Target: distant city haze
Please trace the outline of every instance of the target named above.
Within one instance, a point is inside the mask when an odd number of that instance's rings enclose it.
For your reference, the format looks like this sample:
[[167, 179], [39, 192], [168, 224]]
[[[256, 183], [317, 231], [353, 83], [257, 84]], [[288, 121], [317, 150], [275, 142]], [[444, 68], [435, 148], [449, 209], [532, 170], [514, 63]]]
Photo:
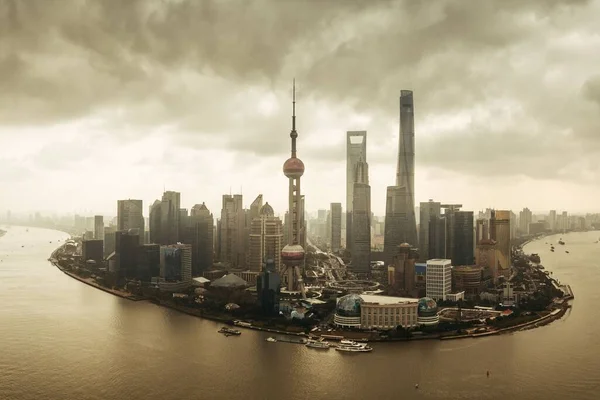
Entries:
[[414, 204], [430, 200], [462, 204], [464, 210], [509, 209], [596, 211], [600, 190], [600, 73], [600, 42], [596, 38], [600, 0], [536, 0], [524, 2], [470, 1], [408, 2], [379, 1], [299, 2], [249, 1], [244, 8], [230, 2], [181, 0], [169, 2], [125, 1], [70, 1], [56, 3], [45, 1], [0, 1], [0, 213], [63, 212], [116, 215], [116, 199], [142, 199], [146, 218], [149, 206], [166, 190], [180, 192], [182, 208], [204, 203], [213, 212], [220, 210], [222, 194], [244, 194], [244, 208], [260, 193], [279, 216], [287, 210], [287, 180], [281, 168], [289, 153], [292, 78], [297, 82], [298, 156], [307, 165], [301, 186], [308, 210], [330, 209], [330, 203], [341, 203], [345, 213], [347, 197], [347, 131], [366, 131], [371, 209], [377, 215], [385, 215], [386, 187], [395, 183], [398, 154], [400, 90], [414, 91], [415, 174]]

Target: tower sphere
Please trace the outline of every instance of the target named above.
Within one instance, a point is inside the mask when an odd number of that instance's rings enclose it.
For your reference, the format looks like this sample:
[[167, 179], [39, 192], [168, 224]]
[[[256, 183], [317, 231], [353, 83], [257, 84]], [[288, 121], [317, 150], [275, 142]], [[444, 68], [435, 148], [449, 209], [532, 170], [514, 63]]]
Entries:
[[299, 178], [303, 175], [305, 168], [303, 163], [300, 159], [295, 157], [291, 157], [284, 163], [283, 167], [283, 171], [286, 177], [291, 178]]
[[300, 264], [304, 259], [305, 251], [301, 245], [295, 244], [297, 245], [287, 245], [282, 249], [281, 254], [281, 259], [284, 264], [288, 266], [295, 264]]

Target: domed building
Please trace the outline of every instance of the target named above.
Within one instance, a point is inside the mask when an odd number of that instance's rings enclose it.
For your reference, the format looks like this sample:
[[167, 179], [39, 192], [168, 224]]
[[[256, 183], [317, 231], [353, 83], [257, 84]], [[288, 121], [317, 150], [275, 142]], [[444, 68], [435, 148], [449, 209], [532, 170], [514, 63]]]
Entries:
[[260, 208], [259, 212], [261, 216], [269, 217], [273, 217], [274, 215], [274, 211], [271, 205], [267, 202]]
[[418, 317], [417, 321], [419, 325], [431, 326], [439, 324], [438, 308], [437, 304], [434, 299], [428, 297], [424, 297], [418, 300]]
[[359, 294], [348, 294], [338, 299], [334, 319], [335, 324], [339, 326], [360, 328], [361, 323], [361, 305], [364, 301]]
[[400, 326], [409, 328], [418, 326], [417, 310], [418, 308], [418, 300], [414, 298], [407, 298], [375, 295], [357, 294], [349, 294], [338, 299], [336, 310], [334, 317], [334, 323], [341, 327], [347, 327], [365, 329], [379, 329], [383, 330], [394, 329]]

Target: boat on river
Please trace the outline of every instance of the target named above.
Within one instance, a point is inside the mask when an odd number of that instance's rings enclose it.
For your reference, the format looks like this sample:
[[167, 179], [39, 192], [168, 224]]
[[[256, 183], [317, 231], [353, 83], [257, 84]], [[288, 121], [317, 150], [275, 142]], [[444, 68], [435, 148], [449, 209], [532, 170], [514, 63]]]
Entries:
[[344, 345], [340, 344], [336, 349], [337, 351], [348, 352], [371, 352], [373, 349], [369, 346], [365, 344], [359, 345], [358, 346], [354, 345]]
[[226, 327], [222, 327], [218, 332], [223, 334], [226, 336], [237, 336], [241, 335], [241, 331], [234, 329], [233, 329]]
[[268, 342], [278, 342], [276, 341], [278, 340], [273, 337], [269, 337], [265, 340]]
[[327, 341], [310, 339], [306, 342], [305, 346], [307, 347], [319, 349], [330, 349], [330, 345]]
[[363, 343], [358, 343], [358, 342], [346, 339], [344, 339], [340, 341], [340, 345], [345, 346], [363, 347], [367, 345]]

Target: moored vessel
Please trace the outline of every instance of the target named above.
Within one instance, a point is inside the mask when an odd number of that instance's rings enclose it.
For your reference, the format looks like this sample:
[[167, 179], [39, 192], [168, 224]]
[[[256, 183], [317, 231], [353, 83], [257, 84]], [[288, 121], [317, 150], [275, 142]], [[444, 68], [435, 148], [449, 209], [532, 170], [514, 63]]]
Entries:
[[327, 341], [309, 339], [306, 343], [305, 346], [307, 347], [319, 349], [330, 349], [330, 345]]
[[363, 345], [357, 345], [359, 346], [351, 345], [339, 345], [336, 349], [337, 351], [348, 352], [369, 352], [373, 350], [370, 346], [369, 346], [365, 344]]
[[232, 335], [237, 336], [241, 335], [241, 331], [234, 329], [233, 329], [226, 327], [222, 327], [218, 332], [228, 336]]

